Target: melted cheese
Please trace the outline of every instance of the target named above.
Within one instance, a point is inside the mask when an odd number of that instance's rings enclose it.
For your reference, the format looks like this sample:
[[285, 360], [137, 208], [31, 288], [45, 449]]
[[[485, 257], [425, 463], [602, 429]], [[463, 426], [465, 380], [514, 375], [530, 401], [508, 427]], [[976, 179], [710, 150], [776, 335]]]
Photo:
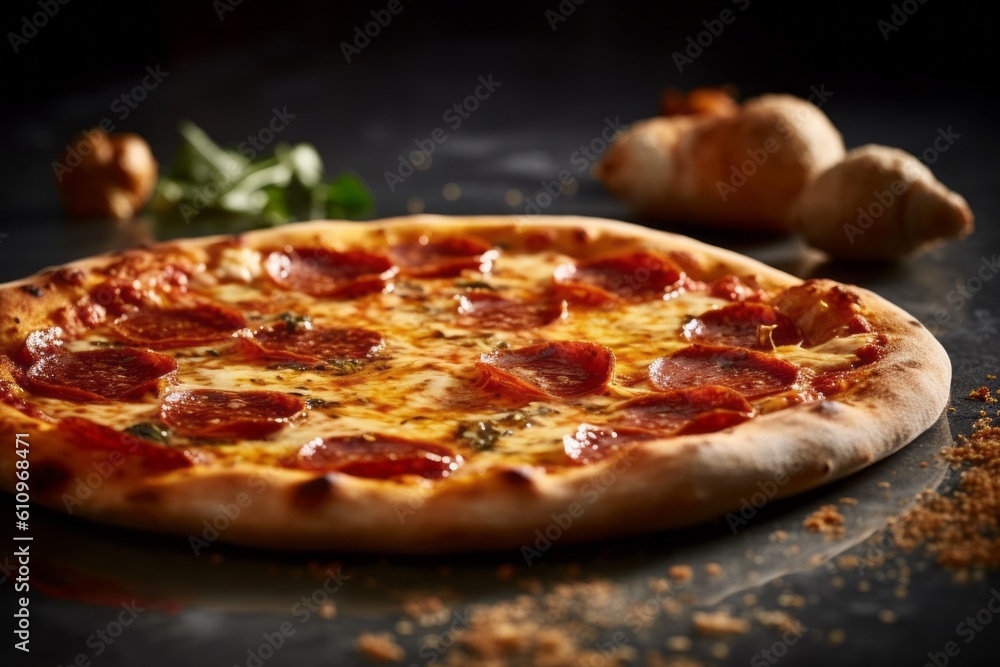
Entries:
[[[509, 331], [481, 331], [457, 327], [456, 316], [464, 290], [455, 279], [399, 280], [389, 293], [370, 295], [357, 300], [333, 301], [276, 289], [261, 277], [260, 254], [246, 249], [226, 249], [214, 270], [196, 282], [218, 300], [239, 306], [253, 321], [265, 318], [260, 309], [310, 315], [314, 326], [363, 327], [381, 332], [387, 345], [375, 360], [349, 375], [330, 367], [323, 370], [245, 360], [227, 342], [166, 352], [178, 360], [177, 386], [238, 390], [270, 390], [300, 394], [310, 405], [308, 418], [251, 445], [207, 444], [172, 435], [168, 444], [206, 450], [224, 462], [273, 463], [315, 438], [376, 433], [446, 444], [457, 449], [468, 462], [456, 474], [465, 474], [499, 463], [563, 463], [563, 439], [584, 423], [602, 423], [613, 418], [613, 408], [626, 398], [650, 391], [632, 385], [645, 378], [650, 362], [688, 344], [677, 335], [683, 325], [698, 314], [728, 302], [702, 293], [680, 293], [667, 300], [627, 304], [611, 310], [570, 308], [564, 317], [543, 328]], [[475, 366], [481, 355], [503, 344], [515, 347], [556, 340], [586, 340], [610, 347], [616, 355], [616, 379], [605, 394], [570, 400], [537, 401], [520, 410], [500, 410], [481, 404], [474, 390]], [[487, 281], [501, 295], [540, 295], [547, 288], [555, 268], [573, 260], [565, 255], [549, 253], [533, 255], [501, 255], [490, 275], [468, 274], [461, 281]], [[38, 397], [38, 406], [53, 416], [81, 415], [118, 429], [157, 418], [159, 399], [149, 397], [141, 403], [79, 403]], [[853, 353], [871, 340], [869, 335], [856, 335], [806, 350], [796, 345], [775, 348], [775, 355], [815, 372], [846, 367], [858, 359]], [[475, 452], [459, 434], [483, 420], [499, 435], [489, 449]], [[99, 328], [88, 339], [71, 343], [70, 350], [86, 349], [104, 340]]]

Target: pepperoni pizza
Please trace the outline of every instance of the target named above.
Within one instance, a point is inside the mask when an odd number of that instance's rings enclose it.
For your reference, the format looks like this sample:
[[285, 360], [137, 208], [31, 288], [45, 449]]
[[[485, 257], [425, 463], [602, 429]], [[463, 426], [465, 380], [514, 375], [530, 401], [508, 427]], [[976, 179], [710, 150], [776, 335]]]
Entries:
[[518, 548], [556, 521], [565, 540], [578, 541], [684, 526], [722, 515], [771, 479], [780, 497], [794, 494], [856, 471], [900, 448], [939, 417], [948, 397], [950, 363], [942, 348], [914, 318], [869, 291], [820, 279], [805, 282], [740, 255], [671, 234], [617, 222], [585, 218], [451, 218], [421, 216], [369, 223], [313, 222], [225, 237], [176, 241], [75, 262], [0, 287], [0, 440], [30, 434], [30, 455], [11, 447], [0, 448], [0, 471], [6, 489], [27, 478], [34, 502], [99, 521], [204, 539], [209, 525], [225, 525], [220, 540], [272, 548], [428, 552]]

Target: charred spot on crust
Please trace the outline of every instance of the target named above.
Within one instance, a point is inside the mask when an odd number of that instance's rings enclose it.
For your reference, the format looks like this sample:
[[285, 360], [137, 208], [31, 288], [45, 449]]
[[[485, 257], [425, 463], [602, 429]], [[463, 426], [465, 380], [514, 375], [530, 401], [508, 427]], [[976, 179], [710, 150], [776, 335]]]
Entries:
[[530, 469], [521, 467], [509, 468], [500, 471], [498, 475], [498, 479], [502, 485], [516, 488], [531, 489], [534, 485], [534, 475]]
[[580, 227], [574, 227], [572, 231], [573, 240], [580, 244], [586, 244], [590, 239], [590, 235], [588, 231], [584, 228]]
[[329, 475], [322, 475], [296, 485], [291, 492], [291, 503], [296, 509], [307, 510], [314, 509], [322, 504], [332, 497], [333, 484]]
[[63, 491], [68, 485], [72, 477], [72, 470], [64, 463], [52, 460], [43, 460], [32, 465], [32, 472], [31, 476], [34, 490], [43, 495], [54, 495]]
[[918, 321], [914, 319], [910, 320], [909, 319], [906, 323], [916, 328], [922, 328], [923, 325]]
[[43, 296], [43, 290], [35, 285], [20, 285], [20, 290], [32, 296], [32, 297], [39, 298]]

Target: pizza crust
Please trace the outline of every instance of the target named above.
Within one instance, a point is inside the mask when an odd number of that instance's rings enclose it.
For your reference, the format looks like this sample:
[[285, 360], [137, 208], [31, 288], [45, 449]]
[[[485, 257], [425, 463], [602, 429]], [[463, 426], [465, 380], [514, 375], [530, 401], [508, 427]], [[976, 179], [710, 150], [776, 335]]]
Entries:
[[[214, 520], [222, 541], [274, 549], [362, 550], [415, 553], [531, 548], [552, 540], [575, 542], [693, 525], [738, 509], [742, 500], [764, 492], [768, 499], [790, 496], [846, 476], [900, 449], [938, 419], [948, 400], [951, 370], [946, 352], [916, 319], [871, 292], [850, 286], [866, 317], [893, 342], [883, 358], [861, 370], [857, 386], [839, 398], [790, 407], [713, 434], [681, 436], [642, 442], [608, 460], [550, 473], [538, 467], [506, 467], [432, 482], [390, 481], [243, 464], [222, 468], [196, 466], [151, 478], [135, 473], [127, 461], [94, 487], [85, 502], [67, 508], [62, 498], [95, 471], [93, 457], [81, 451], [56, 427], [0, 403], [0, 441], [12, 443], [16, 433], [30, 433], [33, 500], [58, 510], [117, 525], [205, 539]], [[489, 232], [489, 238], [516, 245], [533, 234], [544, 235], [569, 254], [593, 254], [646, 246], [666, 246], [698, 263], [707, 275], [753, 274], [770, 291], [801, 284], [801, 280], [746, 257], [683, 237], [616, 221], [570, 217], [541, 217], [529, 223], [506, 217], [467, 217], [418, 216], [365, 223], [313, 222], [247, 233], [239, 241], [253, 249], [320, 242], [336, 247], [413, 238], [428, 227], [438, 232]], [[165, 258], [194, 267], [209, 260], [215, 251], [234, 242], [231, 236], [167, 242], [153, 247], [87, 259], [0, 287], [0, 308], [4, 314], [0, 351], [11, 354], [32, 330], [48, 326], [84, 293], [91, 273], [126, 258], [157, 262]], [[12, 446], [0, 449], [0, 471], [5, 489], [13, 490], [15, 457]], [[64, 278], [74, 269], [84, 272], [79, 286]]]

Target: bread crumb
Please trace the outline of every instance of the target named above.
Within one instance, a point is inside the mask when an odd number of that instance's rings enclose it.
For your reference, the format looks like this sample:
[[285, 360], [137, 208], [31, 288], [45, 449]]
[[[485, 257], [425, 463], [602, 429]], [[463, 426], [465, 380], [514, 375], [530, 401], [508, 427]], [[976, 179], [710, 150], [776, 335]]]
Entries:
[[877, 485], [881, 488], [889, 488], [891, 487], [891, 483], [887, 481], [880, 481]]
[[765, 610], [761, 609], [756, 611], [753, 618], [762, 625], [784, 632], [792, 633], [800, 636], [806, 631], [799, 621], [791, 616], [786, 612], [779, 610]]
[[846, 632], [840, 628], [832, 628], [827, 635], [827, 642], [833, 645], [840, 645], [846, 640]]
[[411, 621], [405, 619], [398, 621], [395, 625], [395, 633], [402, 636], [409, 636], [413, 634], [415, 630], [415, 624]]
[[686, 652], [691, 650], [693, 643], [689, 637], [681, 635], [668, 637], [665, 645], [668, 650], [676, 652]]
[[968, 399], [981, 401], [987, 403], [997, 403], [999, 400], [993, 397], [990, 390], [987, 386], [983, 385], [969, 392], [966, 398]]
[[857, 505], [859, 501], [855, 498], [851, 497], [843, 497], [838, 500], [839, 503], [845, 505]]
[[709, 651], [712, 656], [717, 659], [722, 660], [728, 657], [730, 652], [730, 647], [726, 644], [721, 642], [717, 642], [712, 644]]
[[325, 620], [333, 619], [336, 615], [337, 611], [335, 603], [331, 600], [327, 600], [321, 604], [318, 611], [318, 615]]
[[769, 535], [769, 540], [775, 542], [782, 542], [786, 540], [789, 535], [786, 531], [782, 530], [776, 530]]
[[704, 570], [706, 574], [713, 577], [722, 575], [723, 571], [722, 567], [719, 563], [711, 562], [704, 565]]
[[672, 579], [679, 582], [686, 582], [691, 580], [693, 576], [693, 571], [691, 567], [687, 565], [676, 565], [670, 567], [668, 570], [668, 576]]
[[790, 593], [782, 593], [778, 598], [778, 604], [783, 607], [802, 608], [806, 607], [806, 598], [802, 595]]
[[879, 621], [885, 624], [893, 624], [897, 619], [897, 615], [894, 611], [886, 609], [882, 609], [877, 612], [877, 617]]
[[808, 531], [823, 533], [829, 537], [842, 535], [844, 531], [844, 516], [840, 513], [835, 505], [823, 505], [811, 514], [803, 521], [803, 525]]
[[694, 629], [700, 634], [708, 636], [715, 636], [733, 634], [746, 634], [749, 630], [749, 623], [746, 619], [735, 617], [724, 611], [708, 612], [701, 611], [693, 613], [692, 618]]
[[370, 660], [380, 662], [401, 662], [405, 656], [405, 652], [395, 641], [392, 635], [386, 631], [381, 633], [364, 633], [358, 636], [355, 642], [356, 650], [362, 655]]

